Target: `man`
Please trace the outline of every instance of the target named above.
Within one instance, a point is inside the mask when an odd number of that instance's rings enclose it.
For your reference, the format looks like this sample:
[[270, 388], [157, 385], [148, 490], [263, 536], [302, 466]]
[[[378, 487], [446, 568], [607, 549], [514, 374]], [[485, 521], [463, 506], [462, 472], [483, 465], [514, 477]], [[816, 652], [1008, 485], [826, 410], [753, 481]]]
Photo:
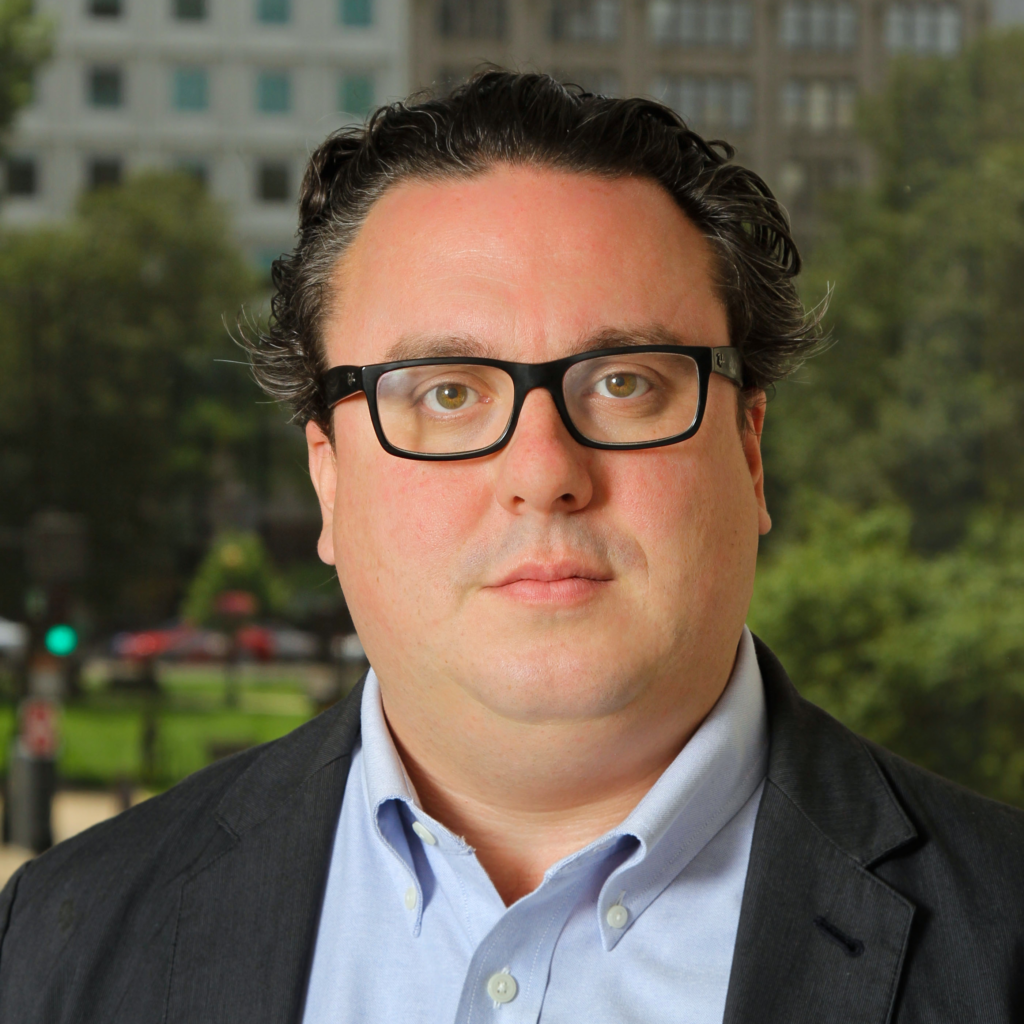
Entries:
[[798, 697], [775, 657], [745, 630], [759, 535], [769, 530], [759, 446], [766, 390], [816, 343], [792, 285], [799, 262], [782, 213], [764, 184], [655, 103], [579, 96], [542, 77], [488, 72], [446, 99], [392, 108], [329, 139], [313, 156], [303, 189], [299, 246], [275, 267], [274, 323], [253, 354], [257, 377], [273, 396], [291, 400], [306, 428], [312, 479], [324, 513], [319, 555], [335, 567], [373, 669], [348, 700], [281, 740], [225, 761], [29, 864], [4, 890], [0, 1014], [7, 1022], [500, 1021], [1011, 1022], [1024, 1016], [1024, 815], [959, 789], [859, 739]]

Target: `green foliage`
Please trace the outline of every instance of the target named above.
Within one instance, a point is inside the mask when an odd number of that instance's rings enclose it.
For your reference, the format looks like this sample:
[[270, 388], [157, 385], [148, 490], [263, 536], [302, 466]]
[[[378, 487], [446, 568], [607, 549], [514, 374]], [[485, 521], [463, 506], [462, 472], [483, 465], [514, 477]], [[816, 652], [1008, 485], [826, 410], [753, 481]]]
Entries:
[[857, 731], [924, 766], [997, 798], [1024, 805], [1024, 444], [1024, 347], [1021, 343], [1024, 267], [1024, 31], [983, 38], [956, 60], [907, 59], [894, 64], [889, 85], [863, 112], [864, 132], [878, 159], [874, 186], [836, 196], [823, 209], [824, 231], [808, 262], [804, 296], [813, 304], [835, 286], [827, 321], [835, 345], [792, 381], [780, 386], [769, 411], [764, 443], [769, 503], [777, 527], [764, 546], [750, 623], [779, 654], [801, 691]]
[[[86, 195], [76, 219], [60, 227], [0, 235], [0, 527], [21, 530], [35, 511], [51, 507], [84, 515], [89, 526], [91, 557], [88, 599], [101, 616], [130, 622], [167, 614], [177, 602], [193, 557], [204, 547], [208, 501], [218, 458], [245, 451], [274, 410], [257, 402], [257, 391], [242, 368], [219, 361], [239, 359], [224, 324], [253, 292], [254, 280], [231, 239], [224, 211], [188, 176], [148, 173], [118, 188]], [[12, 555], [0, 575], [0, 599], [8, 614], [19, 615], [24, 584], [20, 563]]]
[[809, 500], [806, 537], [779, 546], [760, 567], [750, 625], [777, 653], [805, 695], [862, 734], [932, 770], [999, 799], [1024, 805], [1024, 517], [1003, 523], [986, 516], [975, 522], [967, 542], [954, 552], [927, 559], [916, 553], [909, 544], [910, 522], [905, 510], [882, 506], [860, 516], [834, 502]]
[[217, 609], [218, 596], [229, 591], [242, 591], [253, 595], [257, 603], [256, 614], [279, 612], [287, 602], [288, 594], [280, 577], [276, 574], [260, 537], [253, 532], [227, 532], [217, 538], [198, 570], [189, 588], [182, 611], [183, 617], [190, 622], [203, 625], [221, 625], [223, 617]]
[[35, 69], [49, 56], [52, 46], [52, 27], [46, 19], [33, 14], [33, 0], [0, 0], [0, 136], [6, 133], [18, 110], [30, 101], [32, 96], [32, 79]]
[[835, 284], [828, 320], [836, 345], [804, 371], [799, 381], [781, 385], [766, 436], [766, 458], [771, 471], [773, 504], [783, 527], [794, 523], [800, 504], [789, 505], [807, 480], [829, 495], [866, 509], [880, 501], [903, 503], [912, 511], [912, 544], [922, 551], [943, 551], [962, 541], [972, 517], [983, 507], [1024, 508], [1024, 448], [1018, 440], [1024, 427], [1024, 350], [1019, 339], [1024, 317], [1024, 33], [1011, 33], [984, 40], [958, 60], [916, 60], [897, 63], [890, 88], [868, 108], [864, 122], [880, 159], [878, 184], [869, 190], [841, 195], [825, 210], [824, 236], [810, 257], [804, 294], [813, 303]]

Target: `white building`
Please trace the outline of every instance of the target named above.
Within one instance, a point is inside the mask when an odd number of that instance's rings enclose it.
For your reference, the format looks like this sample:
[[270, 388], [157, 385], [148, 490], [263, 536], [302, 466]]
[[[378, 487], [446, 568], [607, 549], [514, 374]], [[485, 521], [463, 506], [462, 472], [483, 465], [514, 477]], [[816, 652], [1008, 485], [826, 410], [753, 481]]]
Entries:
[[20, 114], [8, 149], [1, 216], [12, 226], [66, 217], [82, 190], [114, 182], [142, 167], [181, 167], [204, 178], [212, 194], [230, 204], [241, 245], [262, 266], [293, 242], [297, 188], [309, 153], [328, 133], [344, 123], [362, 119], [369, 108], [408, 92], [407, 0], [40, 0], [36, 7], [56, 21], [55, 55], [39, 74], [34, 102]]
[[1016, 27], [1024, 25], [1024, 0], [992, 0], [992, 21], [993, 25], [1000, 28], [1007, 27]]

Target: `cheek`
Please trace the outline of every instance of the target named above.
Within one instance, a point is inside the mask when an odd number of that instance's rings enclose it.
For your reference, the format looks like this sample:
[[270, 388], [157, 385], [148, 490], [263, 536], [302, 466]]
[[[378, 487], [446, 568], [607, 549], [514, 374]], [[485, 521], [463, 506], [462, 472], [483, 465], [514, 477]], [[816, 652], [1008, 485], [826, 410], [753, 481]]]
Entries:
[[706, 607], [720, 588], [728, 586], [756, 548], [756, 511], [750, 499], [750, 481], [738, 442], [734, 446], [718, 445], [644, 452], [644, 465], [624, 466], [611, 485], [618, 498], [613, 502], [646, 554], [651, 601], [673, 606]]
[[[335, 507], [334, 531], [340, 581], [354, 613], [365, 604], [404, 617], [430, 618], [432, 609], [438, 609], [454, 596], [452, 561], [478, 526], [488, 504], [487, 490], [476, 477], [481, 470], [471, 463], [423, 463], [391, 457], [377, 446], [351, 467], [339, 464], [339, 490]], [[360, 480], [359, 486], [347, 486], [345, 480]]]

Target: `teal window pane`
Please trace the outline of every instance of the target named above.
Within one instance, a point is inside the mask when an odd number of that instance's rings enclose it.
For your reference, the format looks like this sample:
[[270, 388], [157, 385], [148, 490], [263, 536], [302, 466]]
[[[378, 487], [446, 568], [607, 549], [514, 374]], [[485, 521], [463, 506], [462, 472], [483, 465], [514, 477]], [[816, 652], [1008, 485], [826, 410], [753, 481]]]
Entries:
[[364, 117], [375, 107], [374, 95], [374, 85], [373, 76], [366, 74], [347, 74], [341, 76], [339, 87], [339, 107], [342, 112]]
[[257, 85], [257, 106], [259, 111], [265, 113], [287, 113], [291, 107], [291, 98], [290, 79], [287, 73], [275, 72], [263, 72], [258, 76]]
[[174, 72], [173, 91], [173, 101], [176, 110], [193, 112], [207, 110], [209, 105], [208, 72], [202, 68], [179, 68]]
[[174, 15], [176, 19], [196, 21], [206, 19], [207, 13], [206, 0], [174, 0]]
[[88, 79], [89, 99], [92, 106], [104, 108], [114, 108], [123, 106], [123, 81], [120, 69], [114, 68], [95, 68], [90, 70]]
[[257, 19], [261, 22], [279, 24], [287, 23], [290, 19], [291, 7], [290, 0], [257, 0]]
[[372, 0], [339, 0], [340, 8], [340, 19], [343, 25], [350, 26], [368, 26], [372, 24], [373, 6]]

